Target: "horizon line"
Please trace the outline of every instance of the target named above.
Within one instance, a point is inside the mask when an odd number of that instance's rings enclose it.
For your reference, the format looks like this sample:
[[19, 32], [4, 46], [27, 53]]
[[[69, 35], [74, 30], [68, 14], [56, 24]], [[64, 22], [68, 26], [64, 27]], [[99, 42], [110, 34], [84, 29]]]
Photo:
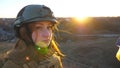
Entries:
[[[84, 16], [89, 18], [90, 17], [120, 17], [120, 16]], [[76, 18], [77, 16], [75, 17], [75, 16], [63, 17], [65, 16], [61, 17], [55, 17], [57, 18]], [[17, 18], [15, 17], [0, 17], [1, 18]], [[82, 17], [80, 17], [80, 18], [81, 18]], [[83, 16], [83, 18], [84, 18], [84, 17]], [[79, 18], [79, 17], [78, 17], [78, 18]]]

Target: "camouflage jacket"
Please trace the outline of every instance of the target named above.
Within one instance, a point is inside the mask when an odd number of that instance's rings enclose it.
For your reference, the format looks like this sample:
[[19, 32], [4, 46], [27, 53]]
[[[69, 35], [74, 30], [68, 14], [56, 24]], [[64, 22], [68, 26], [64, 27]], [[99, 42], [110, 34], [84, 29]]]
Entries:
[[49, 47], [48, 52], [46, 55], [41, 55], [34, 51], [35, 50], [31, 47], [27, 47], [24, 45], [26, 44], [21, 41], [17, 41], [19, 42], [16, 44], [17, 47], [13, 49], [14, 50], [9, 53], [7, 59], [6, 57], [6, 61], [4, 61], [4, 63], [2, 67], [3, 68], [62, 68], [62, 64], [61, 59], [59, 55], [58, 56], [56, 51], [55, 53], [55, 50], [51, 47]]

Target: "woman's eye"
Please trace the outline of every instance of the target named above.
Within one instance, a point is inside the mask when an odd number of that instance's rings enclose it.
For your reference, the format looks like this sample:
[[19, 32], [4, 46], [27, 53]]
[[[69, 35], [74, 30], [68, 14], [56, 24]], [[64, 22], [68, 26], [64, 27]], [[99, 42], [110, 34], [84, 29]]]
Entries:
[[36, 29], [42, 29], [42, 27], [36, 27]]

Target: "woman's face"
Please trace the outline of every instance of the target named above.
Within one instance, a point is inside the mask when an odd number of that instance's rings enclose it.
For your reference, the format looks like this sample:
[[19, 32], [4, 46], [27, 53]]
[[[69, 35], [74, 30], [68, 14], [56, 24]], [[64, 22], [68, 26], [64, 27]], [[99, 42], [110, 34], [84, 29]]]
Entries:
[[32, 39], [35, 44], [40, 43], [41, 43], [41, 42], [46, 44], [48, 46], [50, 43], [52, 39], [52, 30], [53, 24], [51, 22], [47, 21], [39, 21], [41, 22], [37, 22], [29, 24], [29, 26], [32, 32]]

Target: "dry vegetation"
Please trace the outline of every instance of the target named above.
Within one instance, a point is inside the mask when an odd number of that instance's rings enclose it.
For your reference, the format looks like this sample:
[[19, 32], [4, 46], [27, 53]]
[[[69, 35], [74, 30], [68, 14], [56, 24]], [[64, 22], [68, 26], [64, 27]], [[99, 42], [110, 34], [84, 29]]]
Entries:
[[[109, 37], [111, 38], [90, 38], [92, 39], [88, 38], [90, 39], [86, 38], [80, 38], [80, 39], [76, 41], [72, 41], [71, 43], [71, 41], [61, 42], [60, 44], [60, 48], [62, 51], [66, 56], [63, 60], [64, 68], [119, 68], [120, 66], [120, 62], [117, 61], [115, 57], [115, 55], [117, 51], [118, 48], [115, 45], [115, 40], [118, 38], [114, 37]], [[5, 42], [0, 42], [0, 57], [3, 57], [7, 52], [7, 51], [11, 49], [15, 43]]]

